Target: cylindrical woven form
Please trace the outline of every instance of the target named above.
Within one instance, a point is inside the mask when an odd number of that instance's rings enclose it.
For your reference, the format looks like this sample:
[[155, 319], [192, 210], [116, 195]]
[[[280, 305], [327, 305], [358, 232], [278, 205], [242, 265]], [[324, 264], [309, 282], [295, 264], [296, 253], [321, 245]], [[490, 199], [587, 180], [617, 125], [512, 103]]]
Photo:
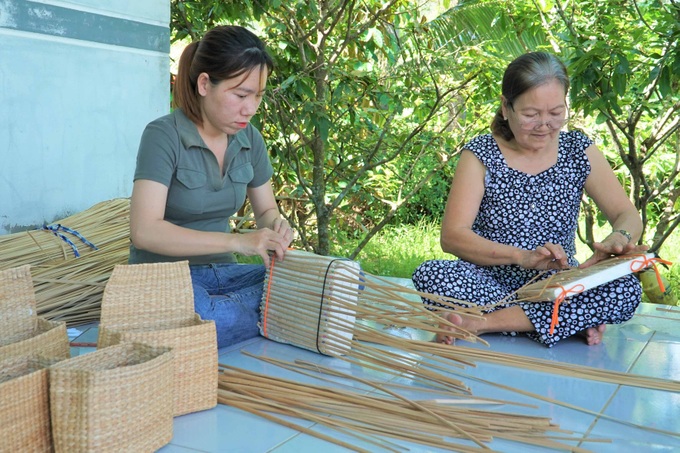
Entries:
[[159, 348], [137, 343], [123, 343], [57, 363], [50, 368], [50, 403], [53, 439], [56, 452], [151, 452], [169, 443], [173, 434], [172, 394], [172, 351], [168, 348]]
[[356, 306], [362, 286], [361, 269], [359, 263], [349, 260], [317, 255], [304, 251], [288, 250], [284, 261], [272, 263], [265, 279], [263, 297], [261, 305], [260, 333], [265, 337], [278, 342], [290, 344], [306, 349], [328, 355], [344, 355], [350, 350], [356, 316]]
[[0, 361], [0, 451], [7, 452], [52, 452], [52, 439], [50, 421], [48, 371], [44, 363], [34, 357], [16, 357]]
[[71, 357], [65, 323], [45, 320], [37, 316], [35, 295], [33, 291], [31, 274], [29, 264], [0, 271], [0, 360], [12, 357], [39, 355], [48, 359], [62, 360]]
[[115, 267], [105, 289], [102, 304], [102, 318], [99, 328], [98, 349], [123, 342], [133, 341], [172, 348], [174, 353], [174, 416], [181, 415], [215, 407], [217, 403], [217, 346], [215, 322], [202, 320], [194, 311], [193, 292], [188, 262], [127, 265], [119, 265]]

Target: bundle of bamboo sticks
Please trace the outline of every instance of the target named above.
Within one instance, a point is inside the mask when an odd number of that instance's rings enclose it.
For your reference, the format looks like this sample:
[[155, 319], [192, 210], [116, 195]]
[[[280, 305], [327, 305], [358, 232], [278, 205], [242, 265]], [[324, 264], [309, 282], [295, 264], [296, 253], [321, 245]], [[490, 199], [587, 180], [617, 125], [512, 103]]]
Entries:
[[105, 284], [115, 265], [127, 263], [129, 251], [129, 199], [114, 199], [99, 203], [88, 209], [48, 225], [49, 228], [32, 230], [0, 236], [0, 270], [30, 264], [35, 289], [38, 313], [47, 319], [62, 320], [70, 324], [79, 324], [99, 320], [101, 300]]
[[[386, 451], [403, 451], [405, 447], [387, 439], [421, 444], [450, 451], [468, 452], [489, 451], [488, 444], [495, 438], [552, 449], [585, 452], [589, 450], [562, 443], [562, 441], [593, 441], [563, 430], [551, 423], [550, 418], [479, 409], [478, 405], [512, 403], [478, 399], [447, 393], [446, 398], [422, 400], [414, 400], [400, 395], [398, 389], [392, 390], [385, 384], [352, 376], [313, 364], [298, 361], [294, 364], [269, 360], [288, 368], [324, 373], [346, 380], [357, 380], [376, 391], [370, 392], [342, 389], [340, 382], [332, 387], [300, 383], [223, 365], [219, 380], [218, 401], [338, 445], [360, 452], [376, 451], [376, 446]], [[296, 417], [315, 422], [355, 438], [372, 447], [361, 447], [292, 422], [282, 416]]]

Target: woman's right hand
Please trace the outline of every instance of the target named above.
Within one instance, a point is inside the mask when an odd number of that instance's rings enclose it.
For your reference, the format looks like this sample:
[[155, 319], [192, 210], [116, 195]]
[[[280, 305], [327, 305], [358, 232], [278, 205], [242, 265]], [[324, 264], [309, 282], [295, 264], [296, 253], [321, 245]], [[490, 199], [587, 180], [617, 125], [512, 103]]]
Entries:
[[546, 243], [542, 246], [540, 246], [533, 250], [523, 250], [520, 256], [519, 266], [528, 269], [546, 270], [551, 269], [565, 269], [569, 268], [568, 259], [567, 255], [560, 244]]
[[270, 251], [274, 254], [278, 260], [282, 260], [291, 241], [285, 234], [278, 233], [271, 229], [267, 228], [263, 228], [251, 232], [247, 232], [240, 235], [236, 252], [246, 256], [254, 256], [258, 255], [262, 258], [265, 265], [268, 268], [270, 264]]

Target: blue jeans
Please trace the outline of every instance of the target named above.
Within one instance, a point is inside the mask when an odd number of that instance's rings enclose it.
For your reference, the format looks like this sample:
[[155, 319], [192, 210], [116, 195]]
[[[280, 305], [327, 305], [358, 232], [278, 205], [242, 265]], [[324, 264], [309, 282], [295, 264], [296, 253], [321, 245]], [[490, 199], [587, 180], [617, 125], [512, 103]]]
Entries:
[[258, 321], [260, 312], [259, 308], [263, 292], [265, 269], [262, 265], [226, 263], [224, 264], [194, 265], [190, 266], [194, 297], [195, 311], [205, 320], [214, 320], [216, 325], [218, 349], [259, 335]]

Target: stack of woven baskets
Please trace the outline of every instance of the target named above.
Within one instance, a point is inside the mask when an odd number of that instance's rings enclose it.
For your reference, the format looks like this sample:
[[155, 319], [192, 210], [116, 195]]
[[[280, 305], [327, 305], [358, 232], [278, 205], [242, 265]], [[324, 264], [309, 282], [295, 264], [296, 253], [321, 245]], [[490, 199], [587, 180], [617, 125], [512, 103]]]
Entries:
[[174, 416], [181, 415], [215, 407], [217, 402], [218, 368], [216, 332], [214, 321], [204, 321], [194, 311], [193, 292], [188, 261], [127, 265], [116, 265], [107, 283], [102, 300], [102, 313], [99, 328], [98, 348], [103, 348], [123, 342], [139, 342], [155, 346], [172, 348], [174, 355]]
[[97, 351], [71, 358], [65, 323], [41, 319], [36, 315], [35, 298], [29, 265], [0, 271], [0, 435], [1, 451], [154, 451], [171, 441], [174, 416], [214, 407], [217, 402], [217, 348], [214, 322], [201, 320], [193, 311], [193, 295], [187, 262], [147, 265], [120, 265], [116, 267], [106, 288], [102, 304], [104, 308]]
[[51, 363], [70, 358], [69, 345], [65, 323], [45, 320], [37, 316], [35, 299], [29, 264], [16, 268], [0, 271], [0, 438], [5, 451], [51, 451], [52, 437], [50, 422], [48, 375], [48, 367]]

